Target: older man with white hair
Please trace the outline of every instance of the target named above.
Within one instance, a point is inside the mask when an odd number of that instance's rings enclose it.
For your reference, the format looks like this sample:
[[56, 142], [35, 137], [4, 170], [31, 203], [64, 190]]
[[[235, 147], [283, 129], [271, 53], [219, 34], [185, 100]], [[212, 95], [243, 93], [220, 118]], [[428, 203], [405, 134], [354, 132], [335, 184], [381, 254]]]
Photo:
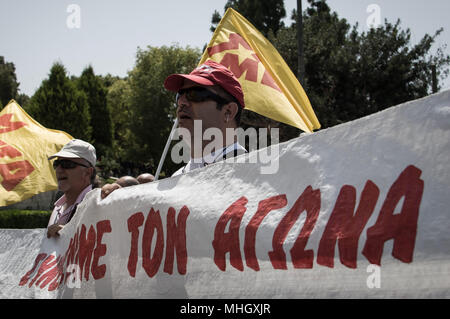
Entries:
[[84, 198], [87, 193], [92, 190], [92, 186], [94, 182], [96, 174], [95, 166], [96, 164], [96, 151], [93, 145], [78, 139], [74, 139], [69, 142], [57, 153], [49, 157], [49, 160], [57, 158], [53, 163], [56, 175], [58, 185], [58, 189], [64, 193], [62, 197], [56, 201], [55, 206], [50, 218], [47, 231], [47, 238], [59, 236], [59, 232], [71, 219], [75, 213], [78, 205]]

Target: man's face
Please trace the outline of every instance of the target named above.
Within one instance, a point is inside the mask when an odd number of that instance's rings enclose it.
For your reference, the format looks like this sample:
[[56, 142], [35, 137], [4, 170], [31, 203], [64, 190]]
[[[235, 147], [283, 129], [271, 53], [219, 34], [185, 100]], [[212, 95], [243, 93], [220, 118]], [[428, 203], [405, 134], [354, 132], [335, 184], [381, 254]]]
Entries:
[[[177, 104], [177, 115], [180, 127], [188, 129], [192, 137], [194, 133], [194, 121], [198, 120], [202, 121], [203, 134], [204, 131], [209, 128], [222, 128], [224, 121], [224, 117], [223, 112], [217, 109], [217, 102], [210, 100], [202, 102], [193, 102], [188, 100], [185, 94], [182, 94], [178, 100]], [[182, 88], [185, 89], [195, 87], [203, 87], [214, 93], [219, 93], [213, 87], [209, 87], [199, 85], [186, 79]]]
[[[72, 191], [76, 192], [80, 192], [89, 185], [90, 181], [91, 168], [86, 167], [79, 165], [77, 165], [72, 168], [63, 168], [63, 165], [58, 165], [55, 169], [56, 176], [58, 184], [58, 189], [65, 193]], [[87, 161], [83, 159], [77, 158], [69, 158], [59, 157], [58, 160], [65, 160], [84, 165], [89, 166]]]
[[[180, 128], [188, 129], [190, 136], [190, 140], [186, 141], [190, 146], [191, 150], [191, 156], [200, 157], [204, 148], [210, 143], [214, 143], [215, 148], [219, 149], [223, 147], [223, 138], [226, 132], [226, 109], [222, 108], [220, 111], [217, 107], [217, 102], [213, 100], [208, 100], [201, 102], [194, 102], [189, 100], [186, 96], [186, 94], [181, 94], [177, 102], [177, 115]], [[220, 96], [219, 92], [215, 87], [199, 85], [194, 82], [185, 79], [184, 86], [180, 89], [185, 89], [197, 87], [204, 88]], [[215, 134], [211, 141], [209, 137], [204, 139], [205, 131], [210, 128], [215, 128], [219, 130], [222, 136]], [[194, 129], [195, 126], [200, 127], [199, 121], [201, 121], [201, 132], [198, 128]]]

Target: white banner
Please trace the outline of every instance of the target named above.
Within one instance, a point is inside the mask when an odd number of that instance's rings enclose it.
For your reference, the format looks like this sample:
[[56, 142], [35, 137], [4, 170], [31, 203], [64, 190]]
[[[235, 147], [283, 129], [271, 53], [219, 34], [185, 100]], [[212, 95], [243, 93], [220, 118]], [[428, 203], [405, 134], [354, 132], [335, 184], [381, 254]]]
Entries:
[[[375, 298], [411, 298], [450, 297], [450, 90], [442, 93], [391, 108], [368, 117], [302, 137], [255, 152], [222, 162], [176, 177], [118, 190], [102, 201], [98, 190], [91, 191], [78, 207], [77, 214], [56, 239], [46, 239], [44, 230], [21, 231], [2, 230], [0, 249], [0, 293], [2, 298]], [[262, 172], [271, 164], [270, 174]]]

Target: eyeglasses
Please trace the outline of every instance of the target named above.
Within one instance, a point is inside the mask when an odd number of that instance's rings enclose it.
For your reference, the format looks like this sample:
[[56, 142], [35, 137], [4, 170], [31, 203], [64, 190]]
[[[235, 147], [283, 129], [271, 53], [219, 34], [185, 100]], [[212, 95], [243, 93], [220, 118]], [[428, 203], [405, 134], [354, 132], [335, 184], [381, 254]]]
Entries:
[[229, 101], [207, 89], [202, 87], [192, 87], [190, 88], [182, 89], [177, 92], [176, 99], [177, 104], [180, 97], [184, 94], [186, 95], [186, 99], [191, 102], [203, 102], [208, 100], [212, 100], [222, 105], [229, 103], [231, 103]]
[[59, 166], [60, 166], [64, 169], [72, 169], [76, 167], [77, 166], [81, 166], [89, 168], [90, 166], [65, 159], [58, 159], [53, 162], [53, 168], [55, 169]]

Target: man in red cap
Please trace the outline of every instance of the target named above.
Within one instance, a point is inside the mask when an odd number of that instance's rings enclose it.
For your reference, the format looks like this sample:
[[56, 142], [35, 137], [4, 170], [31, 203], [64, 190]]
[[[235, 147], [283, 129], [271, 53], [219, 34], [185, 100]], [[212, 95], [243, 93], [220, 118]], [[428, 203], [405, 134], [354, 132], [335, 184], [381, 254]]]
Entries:
[[[209, 59], [189, 74], [172, 74], [165, 80], [164, 85], [167, 90], [176, 92], [177, 114], [180, 128], [187, 129], [190, 134], [190, 141], [186, 141], [190, 146], [191, 158], [188, 164], [173, 174], [175, 176], [229, 157], [234, 157], [247, 151], [237, 142], [237, 138], [234, 134], [234, 130], [238, 127], [242, 110], [245, 106], [243, 93], [240, 83], [231, 71], [224, 66]], [[215, 136], [216, 140], [212, 141], [204, 139], [205, 131], [212, 128], [218, 129], [221, 133]], [[211, 153], [206, 154], [206, 146], [213, 143], [215, 147]], [[195, 129], [195, 121], [201, 125], [201, 137]], [[233, 137], [227, 136], [227, 130], [233, 133]]]
[[[247, 151], [237, 141], [235, 130], [239, 125], [242, 111], [245, 106], [243, 93], [240, 83], [232, 72], [224, 66], [209, 59], [189, 74], [173, 74], [167, 77], [164, 83], [166, 89], [177, 93], [176, 97], [178, 125], [189, 132], [190, 138], [186, 141], [190, 147], [190, 161], [176, 172], [171, 176], [176, 176], [221, 160], [242, 154]], [[103, 199], [119, 187], [114, 184], [108, 184], [102, 187], [101, 196]], [[204, 139], [204, 133], [209, 129], [214, 129], [222, 134], [216, 134], [213, 141]], [[200, 132], [195, 129], [198, 125], [202, 126]], [[227, 130], [232, 133], [233, 137], [227, 136]], [[208, 148], [212, 152], [207, 152]]]

